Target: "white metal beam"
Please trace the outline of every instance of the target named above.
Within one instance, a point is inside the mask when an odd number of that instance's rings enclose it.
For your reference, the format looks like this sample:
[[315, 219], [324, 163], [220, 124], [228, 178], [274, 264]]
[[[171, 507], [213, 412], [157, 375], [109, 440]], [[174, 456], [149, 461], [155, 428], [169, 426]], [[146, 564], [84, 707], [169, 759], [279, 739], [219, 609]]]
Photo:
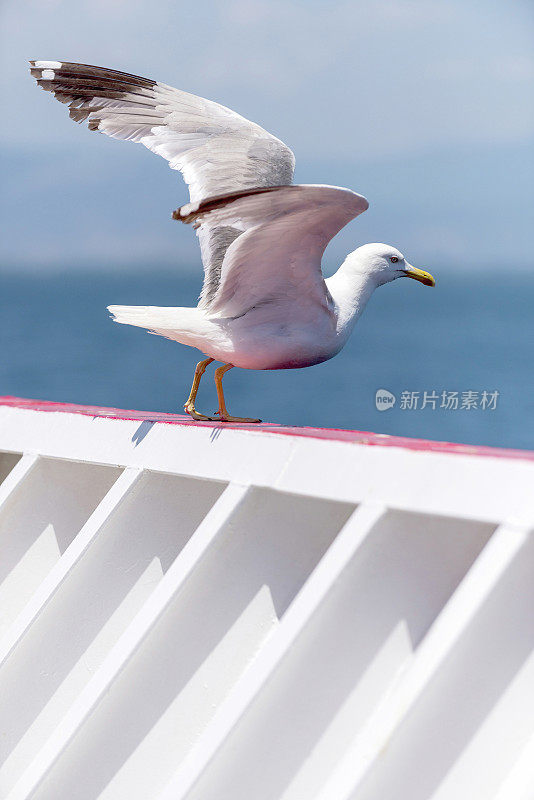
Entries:
[[[135, 468], [127, 468], [119, 477], [91, 515], [88, 520], [40, 585], [30, 600], [6, 632], [0, 643], [0, 666], [4, 663], [16, 645], [56, 591], [74, 566], [99, 533], [103, 525], [136, 484], [142, 471]], [[10, 476], [6, 479], [6, 483], [12, 478], [19, 467], [23, 468], [23, 478], [35, 463], [38, 457], [32, 455], [24, 465], [23, 460], [17, 464]]]
[[282, 620], [277, 631], [266, 644], [247, 672], [236, 685], [196, 747], [180, 766], [157, 800], [183, 800], [227, 738], [242, 716], [269, 679], [304, 628], [311, 616], [321, 604], [354, 554], [361, 545], [385, 510], [382, 506], [375, 504], [362, 504], [353, 513], [295, 599]]
[[246, 486], [231, 484], [223, 492], [148, 599], [73, 705], [59, 727], [48, 740], [8, 796], [8, 800], [22, 800], [33, 795], [46, 779], [47, 774], [124, 667], [210, 546], [229, 517], [243, 500], [248, 490]]

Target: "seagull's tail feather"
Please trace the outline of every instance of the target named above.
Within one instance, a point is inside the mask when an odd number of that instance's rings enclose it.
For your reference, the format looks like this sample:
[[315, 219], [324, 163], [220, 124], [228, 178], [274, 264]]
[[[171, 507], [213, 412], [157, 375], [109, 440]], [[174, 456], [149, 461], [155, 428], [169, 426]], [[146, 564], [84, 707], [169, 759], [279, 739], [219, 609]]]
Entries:
[[177, 307], [131, 306], [112, 305], [107, 308], [115, 322], [126, 324], [153, 330], [178, 330], [182, 328], [189, 330], [197, 328], [205, 316], [197, 308]]
[[208, 320], [203, 312], [197, 308], [179, 307], [130, 306], [112, 305], [107, 308], [115, 322], [143, 328], [151, 332], [181, 343], [197, 347], [199, 342], [209, 337], [213, 323]]
[[133, 306], [111, 305], [107, 309], [110, 313], [114, 321], [121, 324], [127, 324], [145, 328], [149, 328], [153, 327], [154, 323], [158, 321], [161, 315], [155, 312], [165, 311], [168, 309], [161, 309], [148, 306]]

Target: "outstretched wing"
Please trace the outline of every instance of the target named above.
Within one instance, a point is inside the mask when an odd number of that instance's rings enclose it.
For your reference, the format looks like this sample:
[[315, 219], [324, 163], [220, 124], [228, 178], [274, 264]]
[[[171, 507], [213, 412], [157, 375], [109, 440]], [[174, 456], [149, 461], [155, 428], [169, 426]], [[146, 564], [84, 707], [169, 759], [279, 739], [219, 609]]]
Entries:
[[229, 247], [223, 260], [220, 283], [209, 306], [209, 313], [222, 317], [235, 317], [243, 315], [253, 307], [273, 302], [297, 303], [301, 309], [305, 303], [328, 305], [328, 294], [321, 270], [321, 258], [328, 243], [347, 223], [369, 207], [365, 198], [347, 189], [329, 186], [295, 185], [290, 186], [262, 188], [209, 199], [199, 203], [190, 203], [174, 213], [175, 218], [202, 228], [204, 224], [235, 227], [244, 232]]
[[[53, 93], [58, 100], [68, 105], [70, 117], [77, 122], [87, 122], [89, 128], [115, 138], [139, 142], [168, 161], [171, 168], [180, 170], [189, 188], [191, 200], [196, 201], [215, 195], [261, 186], [290, 184], [293, 178], [294, 158], [292, 151], [281, 141], [257, 125], [219, 104], [174, 88], [153, 80], [110, 69], [68, 62], [46, 61], [31, 61], [31, 72], [40, 87]], [[203, 297], [212, 297], [218, 285], [220, 266], [228, 245], [239, 233], [226, 227], [205, 226], [200, 240], [205, 273]]]

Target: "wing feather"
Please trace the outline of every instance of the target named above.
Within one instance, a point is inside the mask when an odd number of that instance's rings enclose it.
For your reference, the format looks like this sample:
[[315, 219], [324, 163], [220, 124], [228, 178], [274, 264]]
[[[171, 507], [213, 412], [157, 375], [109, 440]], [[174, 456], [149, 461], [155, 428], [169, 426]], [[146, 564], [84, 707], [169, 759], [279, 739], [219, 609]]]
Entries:
[[[30, 61], [31, 73], [41, 88], [52, 93], [59, 101], [68, 105], [70, 117], [77, 122], [87, 122], [89, 128], [114, 138], [138, 142], [167, 160], [172, 169], [181, 171], [189, 189], [191, 201], [253, 187], [292, 183], [295, 160], [292, 151], [281, 141], [257, 125], [224, 106], [153, 80], [112, 69], [70, 62], [46, 61]], [[205, 224], [199, 237], [205, 273], [203, 301], [207, 303], [217, 285], [226, 243], [233, 241], [238, 233], [218, 232]]]
[[330, 241], [348, 222], [369, 208], [365, 198], [347, 189], [327, 186], [296, 185], [291, 186], [260, 188], [207, 199], [200, 203], [190, 203], [174, 213], [175, 218], [202, 228], [206, 224], [220, 227], [229, 226], [244, 232], [228, 246], [222, 265], [220, 281], [209, 308], [209, 313], [223, 317], [238, 317], [260, 304], [285, 301], [298, 303], [300, 310], [305, 303], [327, 305], [330, 301], [321, 270], [322, 254]]

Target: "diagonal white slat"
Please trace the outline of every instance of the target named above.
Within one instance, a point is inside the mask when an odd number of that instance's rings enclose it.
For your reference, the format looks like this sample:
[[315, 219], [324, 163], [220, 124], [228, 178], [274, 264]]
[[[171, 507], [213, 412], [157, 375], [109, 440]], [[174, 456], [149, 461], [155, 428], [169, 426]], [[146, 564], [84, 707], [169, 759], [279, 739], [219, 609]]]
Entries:
[[224, 743], [247, 709], [261, 691], [286, 654], [291, 648], [311, 617], [336, 583], [344, 569], [385, 511], [383, 506], [376, 504], [362, 504], [356, 509], [306, 582], [283, 618], [277, 631], [266, 644], [246, 673], [236, 685], [196, 747], [180, 766], [157, 800], [180, 800], [186, 796], [206, 767]]
[[22, 484], [25, 479], [33, 469], [37, 463], [40, 457], [38, 454], [31, 453], [25, 453], [22, 457], [16, 464], [0, 485], [0, 510], [7, 503]]
[[314, 800], [328, 800], [333, 797], [343, 800], [357, 796], [358, 788], [371, 768], [378, 762], [382, 753], [407, 714], [449, 655], [454, 645], [489, 598], [514, 558], [518, 556], [528, 537], [528, 532], [510, 524], [503, 524], [498, 528], [448, 602], [421, 643], [408, 669], [400, 676], [399, 681], [356, 737], [326, 784]]
[[144, 640], [211, 545], [229, 518], [241, 503], [249, 490], [248, 486], [229, 484], [207, 514], [167, 572], [122, 635], [70, 709], [59, 727], [49, 738], [8, 796], [10, 800], [32, 797], [46, 779], [47, 774], [96, 707], [127, 663]]
[[0, 549], [2, 553], [0, 564], [0, 637], [4, 635], [65, 551], [120, 474], [120, 468], [79, 461], [67, 461], [39, 457], [32, 465], [22, 481], [0, 508]]
[[522, 749], [514, 765], [494, 796], [491, 800], [531, 800], [534, 795], [534, 733]]
[[[139, 480], [143, 470], [135, 468], [127, 468], [121, 474], [94, 511], [80, 531], [48, 574], [25, 607], [14, 621], [0, 641], [0, 666], [5, 662], [16, 645], [51, 598], [98, 534], [109, 517], [118, 507]], [[24, 475], [33, 467], [37, 457], [31, 456]], [[24, 459], [15, 466], [14, 473], [22, 464]]]

